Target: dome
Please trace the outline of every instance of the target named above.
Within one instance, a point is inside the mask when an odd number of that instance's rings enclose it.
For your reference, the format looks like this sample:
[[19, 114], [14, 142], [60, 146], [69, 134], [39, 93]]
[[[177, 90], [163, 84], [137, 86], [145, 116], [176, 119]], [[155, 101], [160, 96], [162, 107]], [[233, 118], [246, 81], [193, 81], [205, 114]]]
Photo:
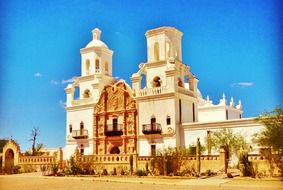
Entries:
[[103, 47], [108, 48], [108, 46], [103, 42], [101, 40], [93, 39], [92, 41], [87, 44], [86, 48], [93, 47]]
[[108, 47], [105, 43], [100, 40], [101, 30], [97, 28], [96, 27], [93, 31], [92, 29], [93, 39], [93, 40], [87, 44], [86, 48], [93, 47], [101, 47], [108, 48]]

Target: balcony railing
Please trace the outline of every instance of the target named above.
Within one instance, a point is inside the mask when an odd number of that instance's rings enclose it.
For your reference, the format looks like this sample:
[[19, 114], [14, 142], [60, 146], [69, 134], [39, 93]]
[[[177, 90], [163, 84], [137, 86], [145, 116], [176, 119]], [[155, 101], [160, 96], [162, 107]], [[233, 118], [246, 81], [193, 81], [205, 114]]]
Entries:
[[166, 92], [167, 92], [167, 90], [165, 86], [161, 86], [163, 87], [148, 88], [140, 90], [138, 96], [142, 96], [140, 97], [144, 96], [155, 95], [162, 94]]
[[123, 133], [122, 129], [123, 125], [121, 124], [109, 124], [109, 126], [108, 124], [105, 132], [105, 136], [121, 136]]
[[161, 124], [157, 123], [152, 123], [154, 124], [146, 124], [142, 125], [142, 130], [143, 134], [161, 134], [162, 130]]
[[88, 138], [88, 130], [84, 129], [80, 129], [82, 130], [73, 130], [72, 133], [72, 137], [76, 139], [81, 139]]

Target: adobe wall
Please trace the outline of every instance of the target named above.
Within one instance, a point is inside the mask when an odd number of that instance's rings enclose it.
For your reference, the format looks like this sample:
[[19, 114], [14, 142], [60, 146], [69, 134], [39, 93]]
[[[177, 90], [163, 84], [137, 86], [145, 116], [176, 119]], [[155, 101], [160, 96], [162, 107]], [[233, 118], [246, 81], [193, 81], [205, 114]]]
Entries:
[[[270, 160], [263, 156], [259, 154], [252, 154], [251, 156], [250, 154], [248, 158], [251, 163], [255, 173], [255, 176], [259, 177], [276, 176], [281, 176], [280, 169], [273, 160]], [[281, 159], [282, 161], [282, 158]]]

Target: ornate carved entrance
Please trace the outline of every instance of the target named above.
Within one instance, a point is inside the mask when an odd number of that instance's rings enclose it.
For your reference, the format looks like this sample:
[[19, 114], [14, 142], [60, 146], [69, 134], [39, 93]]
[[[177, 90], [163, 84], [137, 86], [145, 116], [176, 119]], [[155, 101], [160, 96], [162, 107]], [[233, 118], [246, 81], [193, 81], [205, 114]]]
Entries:
[[94, 128], [95, 143], [95, 148], [94, 152], [99, 155], [110, 154], [132, 154], [136, 152], [137, 136], [137, 124], [136, 126], [137, 114], [136, 103], [132, 95], [132, 91], [128, 85], [124, 81], [120, 81], [110, 86], [105, 86], [101, 94], [98, 102], [95, 107], [95, 112], [94, 119], [96, 122]]

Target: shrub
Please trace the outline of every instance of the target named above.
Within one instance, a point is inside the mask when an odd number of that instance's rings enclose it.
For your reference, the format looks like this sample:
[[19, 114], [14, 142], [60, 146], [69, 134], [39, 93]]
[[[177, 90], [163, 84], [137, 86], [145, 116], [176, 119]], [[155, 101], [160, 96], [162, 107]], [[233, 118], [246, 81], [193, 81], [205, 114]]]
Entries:
[[52, 163], [51, 168], [52, 174], [57, 175], [59, 168], [59, 164], [55, 163]]
[[103, 175], [108, 175], [108, 173], [107, 169], [103, 169], [102, 174]]
[[73, 156], [72, 158], [71, 156], [70, 161], [70, 166], [69, 171], [70, 169], [70, 174], [76, 175], [81, 173], [83, 171], [81, 169], [76, 162]]
[[117, 171], [115, 167], [114, 166], [112, 173], [111, 171], [111, 175], [117, 175]]
[[17, 165], [15, 166], [13, 166], [12, 171], [13, 169], [13, 174], [17, 174], [20, 173], [20, 169], [21, 167]]
[[137, 170], [136, 173], [137, 176], [147, 176], [148, 175], [147, 171], [143, 170]]

